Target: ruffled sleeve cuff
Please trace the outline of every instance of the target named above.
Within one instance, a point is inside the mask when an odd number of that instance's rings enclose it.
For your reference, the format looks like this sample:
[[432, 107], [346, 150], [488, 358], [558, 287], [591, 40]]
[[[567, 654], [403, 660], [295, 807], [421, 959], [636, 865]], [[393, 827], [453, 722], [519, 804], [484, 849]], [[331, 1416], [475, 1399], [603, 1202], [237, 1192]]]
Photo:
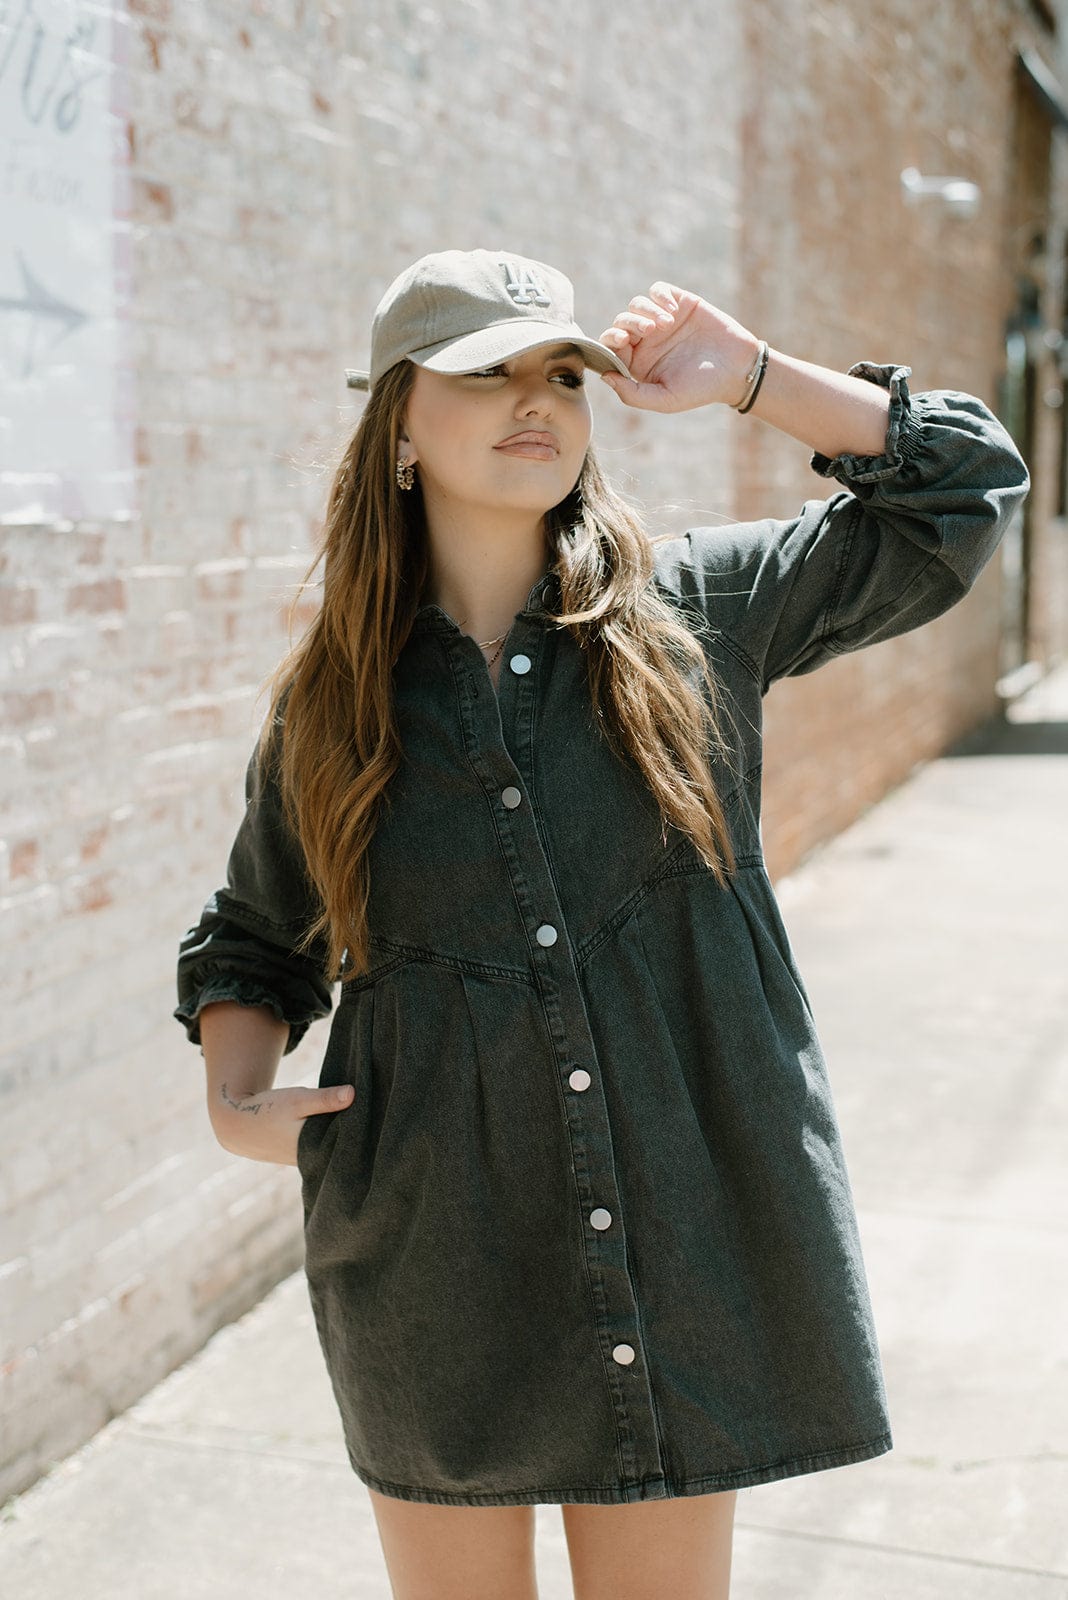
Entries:
[[923, 397], [911, 398], [907, 382], [912, 370], [909, 366], [861, 361], [850, 367], [848, 374], [876, 383], [889, 390], [890, 399], [887, 432], [883, 452], [876, 455], [859, 455], [844, 453], [832, 459], [817, 451], [811, 458], [811, 468], [820, 475], [836, 479], [850, 489], [858, 484], [871, 483], [895, 476], [905, 463], [913, 458], [921, 446]]
[[313, 1018], [299, 1016], [275, 994], [254, 979], [223, 970], [216, 977], [206, 977], [195, 992], [179, 1004], [171, 1015], [184, 1026], [190, 1043], [201, 1046], [199, 1013], [207, 1004], [218, 1001], [230, 1001], [247, 1006], [268, 1006], [279, 1021], [289, 1022], [290, 1032], [282, 1055], [291, 1053], [303, 1038]]
[[[229, 1000], [248, 1006], [265, 1005], [291, 1028], [283, 1054], [292, 1053], [312, 1022], [331, 1013], [333, 1001], [332, 991], [318, 960], [292, 952], [218, 912], [219, 895], [209, 901], [198, 924], [183, 936], [177, 968], [177, 1005], [171, 1015], [184, 1026], [190, 1043], [201, 1046], [199, 1012], [211, 1001]], [[255, 915], [245, 908], [246, 921]]]

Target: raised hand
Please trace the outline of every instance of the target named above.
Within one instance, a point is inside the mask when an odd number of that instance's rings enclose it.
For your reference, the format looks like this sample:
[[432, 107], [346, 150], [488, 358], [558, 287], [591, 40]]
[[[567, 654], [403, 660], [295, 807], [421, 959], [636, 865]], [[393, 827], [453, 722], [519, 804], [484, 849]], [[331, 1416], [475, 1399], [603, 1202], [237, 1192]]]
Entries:
[[628, 366], [634, 383], [615, 373], [601, 375], [627, 406], [666, 413], [682, 411], [717, 402], [732, 404], [744, 397], [746, 376], [759, 350], [759, 340], [741, 324], [694, 293], [658, 279], [646, 295], [636, 295], [599, 338]]

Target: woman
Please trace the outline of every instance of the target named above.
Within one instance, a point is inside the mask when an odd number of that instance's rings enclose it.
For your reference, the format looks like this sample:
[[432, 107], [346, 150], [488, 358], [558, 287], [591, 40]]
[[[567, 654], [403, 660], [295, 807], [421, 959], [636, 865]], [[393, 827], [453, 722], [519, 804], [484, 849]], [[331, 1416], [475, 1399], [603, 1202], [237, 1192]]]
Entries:
[[[1027, 487], [1027, 469], [981, 401], [952, 391], [909, 396], [908, 368], [861, 363], [846, 376], [778, 353], [698, 295], [658, 281], [594, 341], [574, 322], [571, 283], [544, 263], [484, 250], [424, 256], [389, 286], [373, 320], [369, 401], [331, 486], [321, 611], [275, 674], [271, 707], [246, 773], [247, 807], [221, 887], [180, 945], [177, 1016], [205, 1057], [211, 1125], [226, 1150], [300, 1169], [310, 1298], [353, 1469], [369, 1489], [397, 1600], [534, 1596], [534, 1503], [561, 1504], [577, 1600], [727, 1595], [737, 1488], [872, 1458], [893, 1444], [855, 1217], [827, 1076], [806, 995], [763, 863], [759, 832], [761, 699], [772, 681], [923, 624], [962, 598], [992, 553]], [[631, 407], [668, 412], [723, 402], [807, 443], [815, 470], [842, 486], [786, 520], [699, 529], [655, 543], [602, 476], [590, 447], [589, 370]], [[317, 1089], [273, 1087], [279, 1060], [330, 1007], [336, 979], [342, 986]]]

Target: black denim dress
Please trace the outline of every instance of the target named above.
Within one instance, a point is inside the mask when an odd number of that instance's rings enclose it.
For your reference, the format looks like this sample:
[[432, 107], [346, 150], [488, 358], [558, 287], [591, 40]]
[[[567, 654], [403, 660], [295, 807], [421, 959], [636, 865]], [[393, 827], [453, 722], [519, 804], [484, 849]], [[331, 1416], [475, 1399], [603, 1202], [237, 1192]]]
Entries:
[[[819, 1038], [761, 854], [761, 699], [772, 681], [928, 622], [966, 594], [1028, 488], [1027, 470], [1004, 430], [980, 400], [952, 391], [908, 395], [908, 368], [860, 363], [851, 370], [890, 389], [891, 409], [884, 455], [813, 459], [814, 470], [846, 486], [789, 519], [698, 529], [654, 545], [657, 588], [684, 614], [712, 657], [736, 733], [733, 762], [717, 766], [740, 865], [723, 889], [680, 831], [662, 841], [657, 809], [638, 772], [611, 753], [592, 716], [581, 649], [545, 615], [560, 593], [553, 575], [535, 585], [507, 635], [497, 693], [478, 645], [441, 607], [424, 605], [394, 671], [404, 755], [370, 853], [372, 969], [340, 992], [319, 1081], [356, 1087], [350, 1107], [306, 1119], [299, 1138], [308, 1288], [353, 1470], [365, 1484], [396, 1498], [445, 1504], [618, 1503], [731, 1489], [868, 1459], [892, 1448], [881, 1366], [845, 1161]], [[291, 1026], [287, 1053], [333, 1002], [320, 965], [291, 951], [312, 904], [300, 858], [270, 785], [260, 790], [249, 763], [246, 810], [221, 887], [179, 945], [177, 1018], [199, 1044], [198, 1008], [213, 999], [268, 1005]]]

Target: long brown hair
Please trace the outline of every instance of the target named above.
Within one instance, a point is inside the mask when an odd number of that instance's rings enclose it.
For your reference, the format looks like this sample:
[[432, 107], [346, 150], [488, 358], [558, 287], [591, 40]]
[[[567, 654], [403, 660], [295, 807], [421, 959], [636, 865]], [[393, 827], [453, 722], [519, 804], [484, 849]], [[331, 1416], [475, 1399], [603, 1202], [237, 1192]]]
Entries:
[[[321, 605], [303, 635], [265, 681], [272, 695], [256, 752], [261, 764], [274, 760], [287, 823], [299, 842], [321, 910], [297, 947], [304, 951], [317, 939], [326, 953], [328, 982], [349, 981], [369, 968], [367, 855], [382, 795], [403, 758], [393, 700], [392, 669], [407, 639], [428, 573], [428, 542], [421, 490], [400, 491], [394, 475], [405, 404], [414, 379], [415, 365], [402, 359], [377, 382], [332, 479], [321, 542], [290, 610], [290, 625], [302, 591], [325, 558]], [[727, 826], [709, 761], [710, 752], [730, 761], [716, 681], [700, 642], [653, 586], [652, 543], [636, 513], [606, 480], [590, 448], [575, 488], [546, 518], [546, 530], [561, 588], [562, 609], [552, 615], [583, 647], [594, 715], [613, 751], [636, 762], [660, 808], [664, 839], [669, 822], [688, 835], [721, 886], [736, 866]]]

